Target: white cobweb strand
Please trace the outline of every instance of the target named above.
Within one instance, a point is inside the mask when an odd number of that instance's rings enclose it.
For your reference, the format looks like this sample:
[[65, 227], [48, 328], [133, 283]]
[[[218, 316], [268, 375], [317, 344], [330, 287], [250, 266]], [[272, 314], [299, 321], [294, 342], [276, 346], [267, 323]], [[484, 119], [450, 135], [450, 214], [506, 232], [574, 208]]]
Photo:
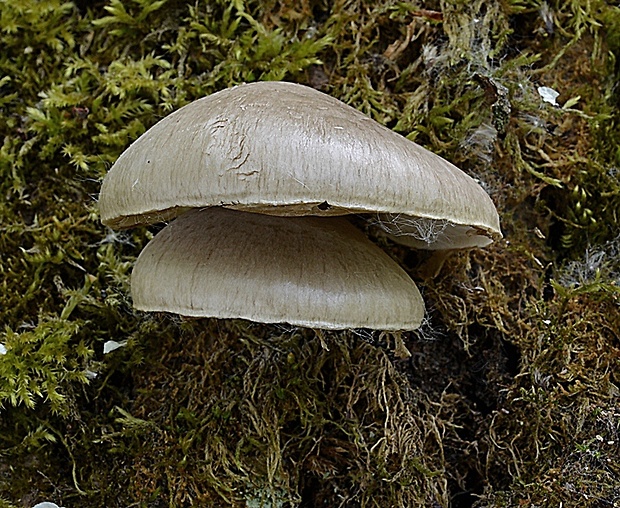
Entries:
[[370, 220], [370, 224], [378, 227], [390, 236], [402, 239], [404, 237], [421, 243], [425, 245], [430, 246], [442, 238], [449, 222], [445, 220], [437, 220], [413, 217], [401, 214], [382, 214], [374, 217]]
[[382, 213], [368, 219], [371, 225], [377, 227], [395, 242], [417, 249], [432, 250], [461, 249], [465, 248], [484, 247], [493, 242], [492, 238], [480, 229], [472, 226], [455, 224], [445, 219], [432, 219], [400, 214], [388, 214]]

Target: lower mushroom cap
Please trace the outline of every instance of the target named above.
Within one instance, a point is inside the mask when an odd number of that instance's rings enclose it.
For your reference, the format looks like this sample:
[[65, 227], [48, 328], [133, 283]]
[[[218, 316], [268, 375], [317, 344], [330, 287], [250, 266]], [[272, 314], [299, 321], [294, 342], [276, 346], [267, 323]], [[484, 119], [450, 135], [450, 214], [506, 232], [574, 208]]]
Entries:
[[424, 313], [424, 304], [415, 283], [392, 259], [343, 218], [294, 217], [286, 218], [215, 208], [189, 211], [164, 228], [142, 251], [133, 270], [131, 283], [134, 305], [138, 310], [171, 312], [187, 316], [224, 318], [242, 318], [265, 323], [289, 323], [293, 325], [329, 329], [364, 328], [387, 330], [412, 330], [420, 326]]

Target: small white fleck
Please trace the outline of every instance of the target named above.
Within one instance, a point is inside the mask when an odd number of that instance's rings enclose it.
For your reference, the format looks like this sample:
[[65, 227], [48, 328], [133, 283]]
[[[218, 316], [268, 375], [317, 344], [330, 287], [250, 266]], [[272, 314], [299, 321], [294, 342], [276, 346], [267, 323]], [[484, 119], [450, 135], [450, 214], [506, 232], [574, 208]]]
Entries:
[[139, 178], [135, 178], [137, 179], [133, 182], [131, 189], [132, 187], [132, 191], [138, 183], [139, 182]]
[[340, 126], [335, 126], [334, 129], [340, 130], [344, 130], [344, 127]]
[[0, 355], [5, 355], [7, 352], [7, 350], [4, 344], [0, 343]]
[[546, 320], [542, 320], [542, 321], [544, 324], [549, 325], [551, 324], [551, 320], [545, 319]]
[[94, 371], [88, 369], [85, 371], [85, 375], [87, 379], [92, 380], [96, 379], [96, 378], [98, 375], [98, 373]]
[[555, 106], [559, 106], [556, 100], [560, 93], [553, 89], [545, 86], [537, 87], [537, 90], [543, 101], [551, 104]]
[[127, 342], [128, 341], [119, 342], [121, 343], [111, 340], [104, 343], [103, 354], [107, 354], [119, 348], [126, 346]]

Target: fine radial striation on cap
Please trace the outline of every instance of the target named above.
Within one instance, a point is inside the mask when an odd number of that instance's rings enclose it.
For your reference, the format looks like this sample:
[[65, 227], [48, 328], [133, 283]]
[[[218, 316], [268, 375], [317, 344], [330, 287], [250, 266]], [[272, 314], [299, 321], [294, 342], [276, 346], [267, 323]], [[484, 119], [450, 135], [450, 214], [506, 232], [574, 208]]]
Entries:
[[[341, 101], [306, 86], [283, 82], [259, 82], [236, 86], [195, 101], [164, 118], [141, 136], [118, 158], [103, 182], [99, 204], [103, 223], [117, 229], [170, 219], [191, 208], [218, 206], [276, 215], [342, 215], [352, 213], [367, 213], [382, 218], [388, 226], [406, 232], [412, 218], [447, 225], [437, 238], [450, 248], [484, 246], [501, 236], [498, 214], [489, 196], [475, 180], [447, 161], [383, 126]], [[405, 234], [391, 235], [399, 242]]]
[[161, 311], [196, 317], [241, 318], [264, 323], [287, 323], [298, 326], [328, 329], [365, 328], [385, 330], [411, 330], [419, 327], [424, 315], [424, 305], [416, 284], [394, 261], [345, 219], [340, 217], [281, 217], [215, 208], [191, 210], [173, 221], [156, 235], [139, 256], [132, 273], [131, 288], [135, 308], [146, 311]]

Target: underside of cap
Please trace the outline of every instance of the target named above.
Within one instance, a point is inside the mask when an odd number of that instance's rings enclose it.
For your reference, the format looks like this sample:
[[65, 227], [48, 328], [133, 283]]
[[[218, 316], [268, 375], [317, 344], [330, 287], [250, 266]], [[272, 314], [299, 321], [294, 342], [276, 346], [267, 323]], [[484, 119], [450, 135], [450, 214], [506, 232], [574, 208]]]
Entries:
[[287, 323], [298, 326], [328, 329], [366, 328], [384, 330], [412, 330], [419, 327], [424, 315], [424, 304], [415, 283], [389, 256], [371, 242], [344, 218], [299, 217], [285, 218], [214, 208], [189, 211], [161, 230], [139, 255], [132, 274], [131, 287], [134, 306], [143, 311], [161, 311], [196, 317], [241, 318], [264, 323]]
[[473, 179], [447, 161], [379, 124], [341, 101], [308, 87], [285, 82], [258, 82], [227, 89], [189, 104], [160, 121], [133, 143], [118, 159], [104, 180], [100, 196], [99, 207], [103, 223], [115, 228], [123, 228], [170, 219], [188, 208], [219, 206], [277, 215], [341, 215], [351, 213], [380, 213], [442, 221], [469, 227], [488, 240], [501, 237], [497, 211], [489, 196]]
[[452, 250], [485, 247], [492, 243], [494, 237], [486, 231], [476, 227], [454, 224], [445, 220], [436, 220], [407, 216], [400, 214], [378, 214], [377, 216], [368, 218], [370, 225], [378, 227], [380, 231], [394, 241], [403, 245], [417, 249], [432, 250]]

